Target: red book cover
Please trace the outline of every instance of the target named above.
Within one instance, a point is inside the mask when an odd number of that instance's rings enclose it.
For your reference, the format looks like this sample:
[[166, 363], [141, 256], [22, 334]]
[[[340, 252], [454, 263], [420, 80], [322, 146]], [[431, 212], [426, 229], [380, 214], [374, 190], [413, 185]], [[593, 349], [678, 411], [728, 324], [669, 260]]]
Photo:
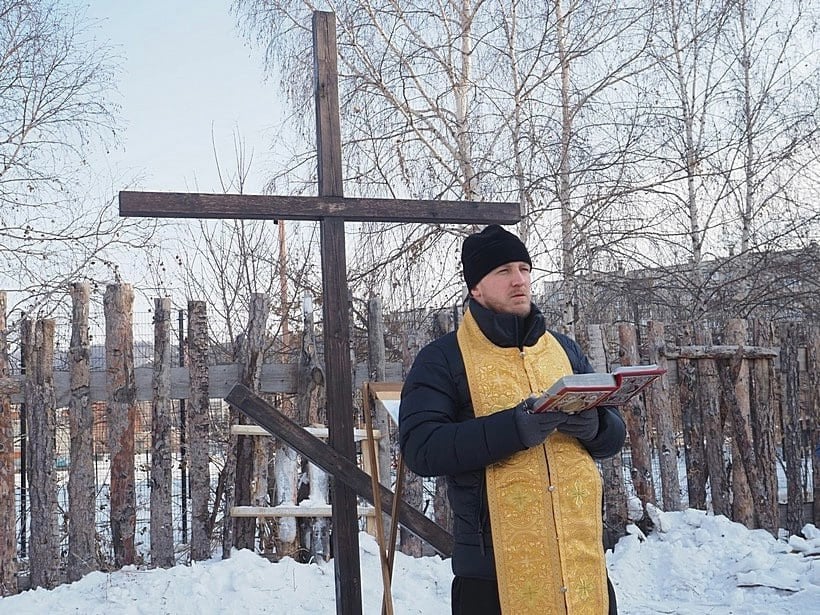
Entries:
[[533, 396], [529, 401], [531, 412], [535, 413], [551, 411], [562, 411], [568, 413], [575, 413], [600, 405], [622, 405], [667, 371], [655, 365], [639, 365], [618, 367], [611, 373], [570, 374], [561, 378], [540, 395]]
[[606, 400], [606, 405], [622, 405], [650, 385], [656, 379], [665, 373], [666, 370], [655, 365], [636, 365], [616, 368], [612, 373], [615, 378], [618, 388]]

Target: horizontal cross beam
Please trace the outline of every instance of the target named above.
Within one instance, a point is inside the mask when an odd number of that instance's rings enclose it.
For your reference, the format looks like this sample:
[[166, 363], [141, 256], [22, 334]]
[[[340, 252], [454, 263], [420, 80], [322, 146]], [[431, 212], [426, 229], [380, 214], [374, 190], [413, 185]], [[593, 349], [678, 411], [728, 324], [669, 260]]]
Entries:
[[367, 198], [287, 196], [158, 192], [120, 191], [119, 196], [119, 212], [121, 216], [175, 218], [198, 218], [282, 220], [320, 220], [328, 218], [340, 218], [346, 221], [375, 221], [404, 223], [503, 224], [517, 223], [521, 218], [519, 203], [501, 202], [454, 201]]
[[[278, 437], [318, 466], [354, 490], [356, 494], [372, 504], [374, 503], [374, 492], [371, 478], [354, 463], [343, 456], [321, 440], [310, 434], [259, 396], [243, 385], [237, 383], [224, 399], [270, 433]], [[416, 535], [429, 543], [437, 552], [446, 557], [451, 556], [453, 548], [453, 536], [440, 526], [420, 512], [400, 499], [397, 516], [400, 523]], [[382, 511], [392, 511], [394, 493], [383, 485], [379, 485], [379, 495]]]

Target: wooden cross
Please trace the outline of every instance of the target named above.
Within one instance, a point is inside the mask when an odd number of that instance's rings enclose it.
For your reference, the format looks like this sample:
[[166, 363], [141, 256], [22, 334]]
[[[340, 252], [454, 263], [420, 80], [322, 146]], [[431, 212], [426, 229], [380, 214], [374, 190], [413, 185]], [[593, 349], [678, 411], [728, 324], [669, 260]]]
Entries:
[[[411, 223], [510, 224], [521, 220], [519, 203], [494, 203], [465, 201], [403, 200], [367, 198], [344, 198], [343, 192], [335, 20], [333, 12], [313, 12], [314, 75], [318, 161], [318, 197], [146, 192], [121, 191], [119, 195], [120, 216], [284, 220], [311, 220], [320, 222], [321, 262], [323, 282], [323, 309], [328, 410], [329, 445], [347, 459], [355, 461], [353, 390], [349, 346], [349, 319], [344, 226], [345, 221], [374, 221]], [[356, 493], [341, 481], [333, 480], [332, 489], [333, 558], [335, 567], [337, 613], [354, 615], [362, 612]]]

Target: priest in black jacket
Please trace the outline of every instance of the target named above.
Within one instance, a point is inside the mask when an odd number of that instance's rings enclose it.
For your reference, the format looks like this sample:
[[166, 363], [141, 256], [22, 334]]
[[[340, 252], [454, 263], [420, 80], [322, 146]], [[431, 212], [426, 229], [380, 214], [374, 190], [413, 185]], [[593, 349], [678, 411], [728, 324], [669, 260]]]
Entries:
[[447, 476], [454, 531], [452, 610], [453, 615], [523, 615], [531, 613], [565, 615], [617, 613], [614, 591], [607, 576], [602, 542], [601, 481], [595, 461], [618, 454], [625, 440], [625, 425], [616, 407], [602, 406], [571, 415], [561, 412], [531, 413], [527, 398], [549, 387], [564, 374], [593, 372], [587, 357], [570, 337], [547, 330], [542, 312], [531, 302], [531, 258], [521, 239], [495, 224], [464, 239], [461, 258], [465, 282], [471, 294], [460, 330], [441, 337], [420, 350], [406, 379], [400, 405], [401, 449], [408, 467], [421, 476]]

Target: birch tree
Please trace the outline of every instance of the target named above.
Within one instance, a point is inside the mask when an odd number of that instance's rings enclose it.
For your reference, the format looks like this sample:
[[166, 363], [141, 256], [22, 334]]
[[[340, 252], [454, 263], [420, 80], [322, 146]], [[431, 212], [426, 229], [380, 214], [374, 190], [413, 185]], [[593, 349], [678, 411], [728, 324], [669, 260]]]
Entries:
[[[814, 27], [817, 22], [817, 11], [798, 1], [783, 6], [746, 0], [728, 3], [719, 1], [671, 2], [662, 4], [651, 48], [659, 70], [644, 74], [641, 87], [652, 94], [653, 108], [646, 109], [654, 130], [656, 183], [650, 184], [644, 194], [650, 206], [667, 211], [669, 217], [656, 239], [659, 248], [635, 252], [638, 266], [656, 268], [648, 285], [664, 292], [654, 296], [661, 302], [669, 300], [675, 318], [699, 318], [706, 314], [743, 318], [765, 305], [773, 316], [781, 305], [801, 303], [799, 288], [786, 289], [782, 280], [793, 278], [795, 259], [814, 258], [808, 244], [818, 231], [816, 162], [818, 78]], [[643, 282], [634, 287], [636, 292], [654, 292]], [[816, 288], [816, 276], [810, 276], [809, 288]], [[804, 250], [801, 257], [793, 250]]]
[[[712, 0], [686, 2], [545, 0], [538, 2], [450, 0], [431, 10], [427, 3], [384, 0], [337, 0], [327, 5], [337, 16], [345, 189], [351, 195], [519, 201], [524, 217], [517, 230], [530, 247], [536, 266], [536, 291], [543, 275], [557, 281], [555, 311], [568, 332], [583, 322], [585, 309], [611, 304], [611, 294], [594, 285], [596, 276], [624, 277], [616, 290], [631, 288], [633, 271], [669, 268], [657, 285], [685, 299], [664, 298], [684, 317], [699, 318], [709, 310], [748, 309], [755, 303], [751, 295], [739, 306], [737, 289], [725, 279], [738, 255], [764, 254], [760, 247], [802, 247], [817, 235], [816, 209], [808, 200], [817, 196], [816, 148], [815, 9], [798, 1], [782, 11], [763, 2]], [[352, 224], [351, 290], [363, 304], [372, 289], [385, 298], [385, 308], [451, 303], [462, 295], [458, 256], [461, 239], [475, 228]], [[242, 28], [266, 49], [270, 67], [280, 80], [303, 145], [273, 179], [291, 192], [312, 191], [314, 166], [311, 91], [310, 13], [315, 6], [303, 0], [236, 0], [233, 6]], [[635, 291], [643, 294], [653, 283], [641, 283]]]
[[[363, 195], [376, 193], [406, 197], [519, 201], [525, 216], [518, 230], [543, 268], [571, 277], [578, 274], [578, 252], [601, 253], [602, 240], [596, 214], [610, 209], [624, 191], [624, 167], [630, 160], [624, 148], [639, 136], [634, 108], [629, 105], [603, 110], [604, 95], [646, 68], [644, 53], [652, 5], [644, 2], [511, 2], [452, 0], [431, 11], [424, 2], [350, 1], [329, 3], [337, 18], [347, 189]], [[381, 226], [361, 225], [364, 261], [351, 262], [352, 287], [370, 289], [379, 284], [387, 301], [402, 289], [393, 274], [384, 275], [384, 267], [412, 260], [434, 275], [401, 277], [434, 281], [422, 296], [438, 295], [457, 285], [458, 247], [464, 234], [476, 229], [392, 228], [388, 237]], [[270, 66], [276, 70], [308, 145], [313, 141], [310, 126], [310, 3], [298, 0], [267, 2], [240, 0], [233, 5], [245, 30], [267, 49]], [[311, 156], [307, 150], [282, 173], [298, 173]], [[592, 176], [610, 181], [605, 189], [590, 182]], [[605, 216], [608, 222], [629, 220], [621, 214]], [[400, 304], [421, 295], [400, 295]], [[402, 260], [403, 255], [430, 257]]]
[[[724, 40], [734, 103], [730, 108], [733, 115], [725, 119], [727, 127], [735, 127], [733, 147], [722, 162], [721, 174], [726, 184], [726, 195], [736, 212], [734, 218], [738, 227], [733, 234], [740, 253], [746, 253], [762, 240], [794, 230], [817, 221], [819, 212], [801, 192], [803, 175], [808, 168], [817, 164], [820, 154], [816, 148], [820, 126], [820, 53], [815, 32], [820, 14], [811, 4], [799, 0], [781, 5], [755, 0], [738, 0], [729, 15]], [[782, 216], [769, 216], [773, 209], [782, 210]]]
[[114, 249], [145, 246], [153, 229], [152, 225], [119, 219], [114, 205], [114, 189], [95, 191], [89, 188], [94, 173], [88, 167], [88, 155], [93, 149], [111, 146], [116, 140], [116, 106], [113, 102], [113, 81], [117, 68], [115, 53], [94, 39], [93, 27], [78, 10], [70, 9], [55, 0], [0, 0], [0, 277], [5, 287], [19, 288], [36, 301], [43, 302], [55, 289], [64, 294], [65, 286], [89, 272], [109, 280], [116, 271]]

